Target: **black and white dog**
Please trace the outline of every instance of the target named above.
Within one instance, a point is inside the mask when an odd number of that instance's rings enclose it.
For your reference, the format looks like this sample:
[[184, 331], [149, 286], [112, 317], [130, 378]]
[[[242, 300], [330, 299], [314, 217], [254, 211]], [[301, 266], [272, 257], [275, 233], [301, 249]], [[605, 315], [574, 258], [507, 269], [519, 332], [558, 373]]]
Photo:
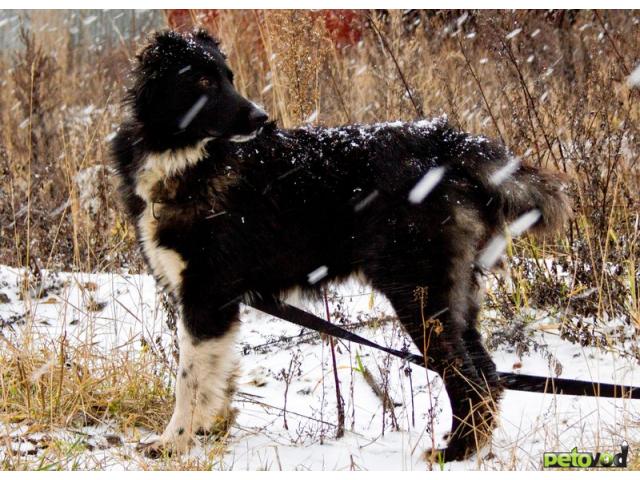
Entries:
[[138, 56], [128, 100], [131, 112], [112, 145], [127, 211], [135, 225], [143, 255], [156, 280], [179, 303], [181, 318], [178, 325], [180, 355], [174, 414], [159, 440], [146, 446], [147, 453], [188, 450], [198, 430], [211, 430], [230, 413], [231, 380], [235, 371], [234, 342], [238, 328], [239, 305], [257, 298], [277, 298], [296, 287], [315, 292], [327, 282], [358, 273], [389, 299], [408, 334], [443, 379], [453, 410], [452, 432], [443, 456], [447, 461], [465, 458], [489, 440], [501, 391], [494, 364], [482, 344], [476, 325], [479, 308], [477, 275], [478, 259], [491, 238], [524, 213], [536, 233], [552, 232], [563, 224], [570, 209], [559, 178], [510, 160], [504, 148], [486, 139], [454, 130], [443, 118], [428, 121], [282, 130], [267, 121], [267, 113], [235, 91], [232, 74], [216, 41], [203, 30], [184, 35], [168, 31], [156, 34]]

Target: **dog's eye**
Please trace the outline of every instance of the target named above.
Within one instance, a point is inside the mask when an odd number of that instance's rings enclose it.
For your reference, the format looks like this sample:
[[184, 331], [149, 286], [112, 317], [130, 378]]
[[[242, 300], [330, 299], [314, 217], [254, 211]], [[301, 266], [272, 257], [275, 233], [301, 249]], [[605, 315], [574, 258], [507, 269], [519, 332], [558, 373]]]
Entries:
[[198, 85], [202, 87], [203, 88], [209, 88], [211, 85], [211, 81], [208, 77], [204, 76], [203, 76], [198, 79]]

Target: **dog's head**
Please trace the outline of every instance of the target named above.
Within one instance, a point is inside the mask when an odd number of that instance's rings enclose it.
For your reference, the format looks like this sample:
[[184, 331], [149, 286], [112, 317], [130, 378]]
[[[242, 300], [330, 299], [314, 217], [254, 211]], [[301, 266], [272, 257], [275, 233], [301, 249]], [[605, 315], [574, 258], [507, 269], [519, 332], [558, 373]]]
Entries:
[[165, 31], [155, 34], [149, 43], [137, 56], [137, 63], [134, 73], [134, 84], [129, 93], [129, 99], [136, 119], [142, 126], [147, 141], [159, 149], [178, 148], [194, 144], [206, 138], [234, 141], [244, 141], [254, 137], [269, 118], [260, 107], [237, 93], [233, 83], [233, 74], [228, 66], [216, 40], [203, 30], [197, 30], [184, 35], [173, 31]]

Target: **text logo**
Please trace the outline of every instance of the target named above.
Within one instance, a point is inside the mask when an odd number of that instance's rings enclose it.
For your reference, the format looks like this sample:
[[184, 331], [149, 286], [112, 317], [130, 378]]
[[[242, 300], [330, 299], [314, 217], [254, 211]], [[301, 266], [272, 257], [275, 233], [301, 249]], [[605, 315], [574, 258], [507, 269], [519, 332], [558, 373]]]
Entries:
[[621, 452], [615, 454], [608, 452], [599, 452], [595, 453], [587, 452], [579, 452], [575, 446], [570, 452], [545, 452], [543, 455], [543, 468], [623, 468], [627, 467], [627, 460], [629, 449], [628, 443], [625, 440], [621, 445]]

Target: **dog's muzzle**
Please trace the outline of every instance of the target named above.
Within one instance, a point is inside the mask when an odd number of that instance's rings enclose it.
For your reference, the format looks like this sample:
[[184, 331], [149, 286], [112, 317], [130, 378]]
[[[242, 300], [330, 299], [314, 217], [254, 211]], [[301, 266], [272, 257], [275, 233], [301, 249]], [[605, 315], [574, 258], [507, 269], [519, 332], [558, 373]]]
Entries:
[[256, 137], [261, 132], [262, 128], [269, 118], [268, 114], [261, 108], [254, 104], [252, 104], [252, 109], [248, 116], [248, 124], [251, 130], [251, 133], [247, 134], [234, 135], [229, 138], [230, 141], [235, 142], [243, 142], [248, 141]]
[[267, 113], [262, 109], [254, 104], [254, 109], [250, 112], [249, 117], [249, 123], [253, 128], [254, 131], [256, 131], [264, 125], [267, 121], [269, 117]]

